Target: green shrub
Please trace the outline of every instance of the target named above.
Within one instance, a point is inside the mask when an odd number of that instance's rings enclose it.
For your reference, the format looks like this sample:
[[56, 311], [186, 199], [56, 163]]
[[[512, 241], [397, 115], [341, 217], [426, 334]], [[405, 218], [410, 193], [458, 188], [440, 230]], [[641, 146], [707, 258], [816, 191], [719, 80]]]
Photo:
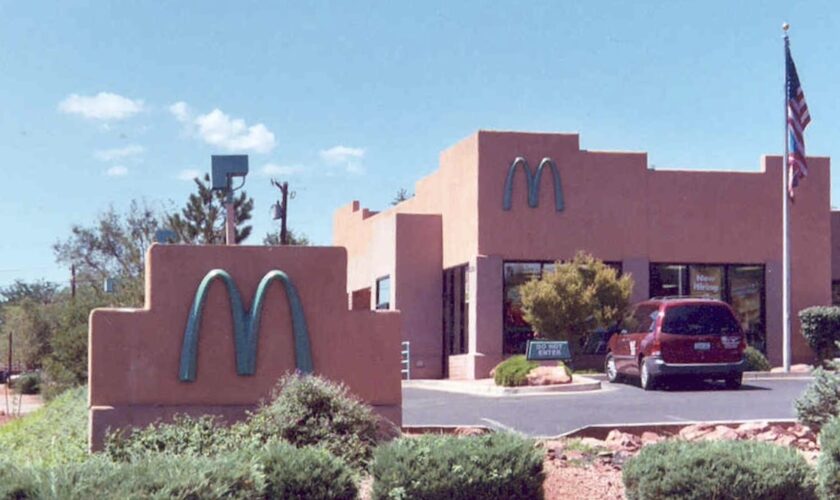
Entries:
[[790, 499], [803, 500], [816, 498], [813, 472], [804, 459], [793, 449], [768, 443], [745, 441], [693, 442], [677, 441], [668, 441], [644, 447], [638, 455], [626, 463], [623, 473], [623, 479], [628, 499], [677, 499], [681, 500], [740, 499]]
[[379, 442], [378, 431], [379, 419], [369, 407], [352, 396], [344, 385], [314, 376], [302, 375], [287, 375], [281, 379], [274, 391], [271, 402], [262, 406], [246, 423], [234, 430], [242, 435], [261, 442], [266, 442], [273, 438], [279, 438], [299, 447], [308, 446], [321, 447], [341, 458], [354, 467], [365, 467], [372, 457], [374, 448]]
[[818, 489], [822, 498], [840, 498], [840, 419], [836, 418], [830, 419], [822, 429], [819, 437], [821, 452], [817, 467]]
[[4, 457], [0, 462], [0, 499], [16, 499], [35, 498], [37, 494], [38, 481], [33, 470], [25, 465], [20, 465], [9, 459]]
[[88, 413], [87, 390], [83, 386], [62, 394], [39, 410], [0, 426], [0, 451], [6, 459], [19, 463], [50, 466], [82, 461], [87, 457], [88, 433]]
[[764, 354], [760, 351], [752, 346], [748, 346], [743, 352], [746, 365], [745, 370], [748, 371], [770, 371], [772, 367]]
[[533, 369], [540, 365], [539, 363], [527, 360], [525, 355], [517, 355], [509, 358], [497, 365], [494, 370], [494, 379], [496, 384], [502, 386], [509, 387], [527, 385], [527, 374]]
[[254, 460], [242, 454], [222, 455], [212, 458], [186, 455], [150, 454], [144, 458], [131, 462], [123, 463], [113, 462], [102, 456], [95, 457], [83, 463], [68, 465], [55, 470], [42, 472], [39, 487], [40, 497], [73, 500], [84, 500], [97, 497], [114, 498], [231, 499], [249, 499], [262, 497], [265, 483], [259, 468]]
[[351, 500], [356, 498], [357, 490], [354, 474], [344, 461], [323, 449], [308, 447], [297, 449], [287, 443], [270, 443], [261, 449], [254, 457], [262, 469], [265, 482], [265, 498], [292, 499], [344, 499]]
[[840, 415], [840, 363], [833, 361], [826, 361], [826, 368], [820, 367], [813, 371], [814, 379], [807, 387], [802, 396], [796, 400], [794, 405], [800, 422], [818, 432], [822, 426], [835, 416]]
[[832, 357], [836, 351], [834, 344], [840, 340], [840, 307], [834, 306], [819, 306], [807, 308], [799, 312], [802, 334], [821, 362]]
[[380, 447], [376, 450], [373, 468], [373, 499], [397, 498], [427, 500], [446, 499], [528, 499], [543, 498], [543, 456], [532, 441], [513, 434], [502, 433], [475, 437], [429, 436], [401, 439]]
[[213, 456], [221, 453], [235, 451], [247, 445], [245, 437], [226, 426], [218, 417], [208, 415], [197, 417], [192, 417], [185, 415], [176, 415], [171, 423], [156, 422], [144, 428], [130, 431], [124, 430], [108, 434], [105, 443], [105, 454], [115, 461], [130, 461], [144, 457], [150, 453], [164, 453], [178, 455]]
[[31, 372], [20, 375], [14, 382], [13, 385], [14, 389], [17, 393], [26, 395], [37, 394], [40, 390], [41, 379], [39, 372]]

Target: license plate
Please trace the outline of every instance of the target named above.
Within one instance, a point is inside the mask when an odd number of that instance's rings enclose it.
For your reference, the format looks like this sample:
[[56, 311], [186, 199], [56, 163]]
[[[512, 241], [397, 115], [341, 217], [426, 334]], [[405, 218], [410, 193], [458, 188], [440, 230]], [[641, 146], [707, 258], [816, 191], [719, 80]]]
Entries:
[[696, 342], [694, 345], [694, 349], [700, 351], [706, 351], [710, 350], [711, 344], [708, 342]]

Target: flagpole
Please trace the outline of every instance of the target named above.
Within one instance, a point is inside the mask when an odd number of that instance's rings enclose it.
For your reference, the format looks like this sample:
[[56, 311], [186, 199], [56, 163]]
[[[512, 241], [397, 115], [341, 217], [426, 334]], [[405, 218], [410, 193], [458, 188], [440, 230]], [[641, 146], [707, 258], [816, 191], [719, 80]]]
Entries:
[[789, 229], [790, 207], [788, 187], [789, 183], [789, 162], [788, 158], [789, 154], [788, 95], [788, 81], [787, 56], [789, 48], [788, 23], [784, 23], [782, 27], [784, 34], [785, 62], [784, 107], [784, 115], [785, 119], [784, 132], [783, 178], [782, 189], [783, 217], [782, 225], [783, 233], [783, 305], [783, 368], [786, 373], [790, 372], [791, 354], [791, 336], [790, 299], [791, 287], [790, 264], [790, 246]]

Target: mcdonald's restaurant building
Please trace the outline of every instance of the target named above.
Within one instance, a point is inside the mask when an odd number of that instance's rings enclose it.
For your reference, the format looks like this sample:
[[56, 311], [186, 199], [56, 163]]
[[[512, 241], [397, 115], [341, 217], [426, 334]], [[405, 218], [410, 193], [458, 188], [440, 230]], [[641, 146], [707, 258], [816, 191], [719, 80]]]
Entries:
[[[765, 352], [774, 366], [782, 363], [782, 158], [766, 155], [754, 171], [745, 172], [656, 170], [648, 167], [647, 153], [581, 150], [577, 134], [479, 131], [441, 153], [439, 169], [416, 183], [415, 196], [379, 213], [362, 207], [356, 200], [334, 214], [334, 244], [348, 248], [348, 298], [353, 309], [400, 309], [403, 341], [410, 342], [411, 378], [483, 378], [505, 356], [522, 352], [533, 331], [522, 318], [517, 286], [550, 270], [556, 261], [569, 259], [583, 249], [634, 278], [633, 301], [664, 295], [698, 295], [719, 297], [733, 306], [752, 345]], [[840, 289], [840, 213], [830, 211], [830, 159], [822, 157], [809, 158], [809, 175], [797, 189], [790, 220], [791, 260], [792, 362], [812, 362], [812, 353], [800, 333], [796, 312], [808, 306], [832, 304], [832, 288]]]

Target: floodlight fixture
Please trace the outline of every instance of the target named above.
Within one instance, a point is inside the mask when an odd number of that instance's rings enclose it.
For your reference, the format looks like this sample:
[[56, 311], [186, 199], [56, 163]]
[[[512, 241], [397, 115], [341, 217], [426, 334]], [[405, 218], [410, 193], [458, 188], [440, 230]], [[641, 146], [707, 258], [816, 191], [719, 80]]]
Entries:
[[242, 177], [242, 184], [237, 189], [241, 188], [244, 184], [246, 175], [248, 174], [249, 166], [248, 155], [211, 155], [211, 189], [224, 191], [230, 194], [235, 190], [232, 185], [232, 179], [235, 177]]

